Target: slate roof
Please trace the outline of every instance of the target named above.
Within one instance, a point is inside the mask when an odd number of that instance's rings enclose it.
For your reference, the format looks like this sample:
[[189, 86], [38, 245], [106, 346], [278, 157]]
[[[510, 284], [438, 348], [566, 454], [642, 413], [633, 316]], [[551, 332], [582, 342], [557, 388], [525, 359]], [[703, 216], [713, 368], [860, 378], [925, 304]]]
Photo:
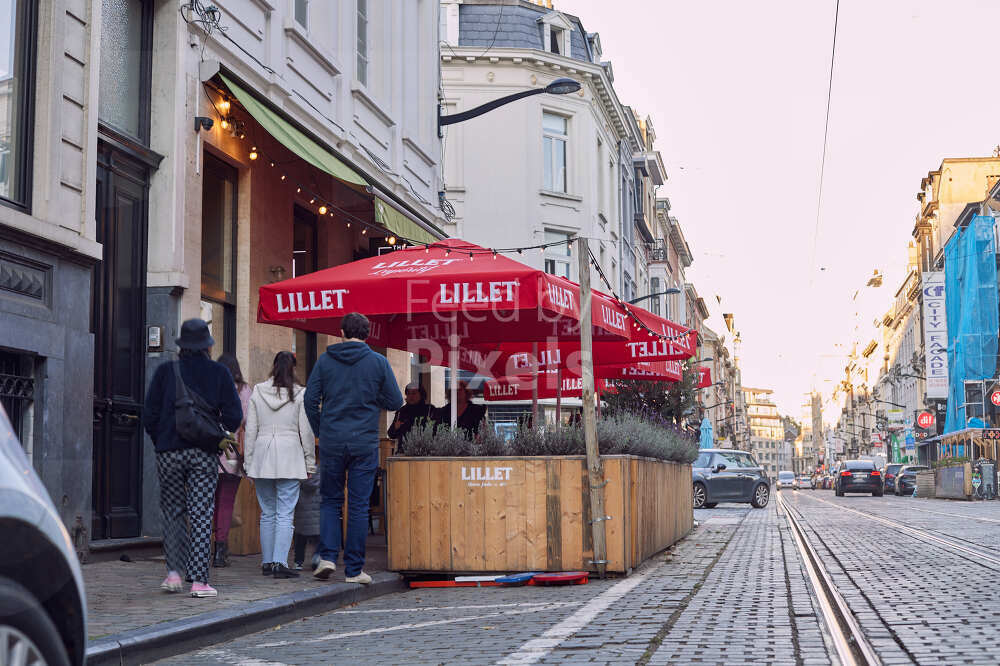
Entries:
[[[502, 48], [519, 48], [543, 50], [543, 26], [538, 20], [552, 11], [541, 7], [514, 5], [500, 5], [464, 4], [459, 6], [459, 45], [486, 48], [491, 46]], [[574, 29], [570, 35], [571, 43], [571, 58], [588, 62], [591, 61], [584, 30], [578, 18], [563, 14], [574, 24]]]

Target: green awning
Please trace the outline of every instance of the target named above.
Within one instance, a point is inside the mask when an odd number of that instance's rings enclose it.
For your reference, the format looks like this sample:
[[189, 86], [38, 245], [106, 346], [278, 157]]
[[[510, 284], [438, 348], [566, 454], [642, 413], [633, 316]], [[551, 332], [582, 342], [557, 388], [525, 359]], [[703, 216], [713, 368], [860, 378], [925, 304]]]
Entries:
[[375, 203], [376, 221], [399, 236], [406, 239], [420, 243], [430, 244], [435, 242], [439, 239], [391, 204], [376, 196]]
[[[440, 239], [389, 201], [373, 195], [368, 181], [328, 150], [295, 127], [284, 118], [226, 76], [220, 72], [220, 78], [250, 115], [275, 139], [305, 161], [368, 196], [373, 196], [374, 201], [375, 221], [402, 239], [406, 239], [419, 243], [432, 243]], [[444, 237], [445, 233], [434, 227]]]
[[364, 178], [323, 147], [311, 139], [279, 115], [263, 104], [252, 94], [246, 91], [220, 72], [219, 76], [241, 104], [266, 131], [284, 146], [313, 166], [346, 183], [367, 188], [369, 184]]

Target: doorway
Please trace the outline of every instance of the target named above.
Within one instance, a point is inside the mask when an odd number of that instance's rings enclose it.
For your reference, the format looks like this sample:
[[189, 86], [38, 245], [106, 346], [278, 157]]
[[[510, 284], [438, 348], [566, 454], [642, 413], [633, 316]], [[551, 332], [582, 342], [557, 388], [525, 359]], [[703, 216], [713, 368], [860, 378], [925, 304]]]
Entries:
[[136, 537], [140, 535], [143, 439], [140, 420], [145, 382], [145, 350], [144, 346], [148, 188], [148, 165], [99, 140], [96, 185], [97, 241], [103, 245], [103, 260], [93, 268], [92, 330], [95, 348], [93, 423], [93, 511], [91, 531], [92, 539]]
[[[318, 269], [317, 247], [318, 240], [316, 215], [298, 205], [294, 206], [292, 274], [293, 278], [313, 272]], [[298, 367], [302, 374], [299, 380], [306, 382], [318, 357], [318, 342], [316, 333], [295, 329], [294, 346], [293, 351], [296, 355]]]

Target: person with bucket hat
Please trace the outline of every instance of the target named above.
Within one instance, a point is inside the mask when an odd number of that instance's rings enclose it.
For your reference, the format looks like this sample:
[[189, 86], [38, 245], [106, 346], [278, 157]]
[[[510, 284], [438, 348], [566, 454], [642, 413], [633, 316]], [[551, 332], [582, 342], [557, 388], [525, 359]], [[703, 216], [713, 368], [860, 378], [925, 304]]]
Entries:
[[[158, 366], [147, 393], [143, 414], [143, 424], [154, 445], [160, 492], [160, 505], [164, 523], [164, 549], [168, 574], [159, 587], [168, 592], [179, 592], [182, 587], [181, 570], [185, 571], [192, 584], [190, 592], [191, 597], [216, 597], [218, 592], [208, 584], [211, 534], [215, 492], [218, 479], [218, 452], [211, 453], [180, 437], [176, 427], [175, 404], [179, 390], [197, 394], [214, 414], [218, 413], [218, 422], [228, 431], [237, 431], [243, 420], [243, 411], [232, 376], [225, 366], [211, 359], [210, 353], [214, 342], [206, 322], [200, 319], [190, 319], [182, 323], [180, 337], [175, 340], [179, 350], [179, 360]], [[176, 385], [179, 376], [184, 386]]]

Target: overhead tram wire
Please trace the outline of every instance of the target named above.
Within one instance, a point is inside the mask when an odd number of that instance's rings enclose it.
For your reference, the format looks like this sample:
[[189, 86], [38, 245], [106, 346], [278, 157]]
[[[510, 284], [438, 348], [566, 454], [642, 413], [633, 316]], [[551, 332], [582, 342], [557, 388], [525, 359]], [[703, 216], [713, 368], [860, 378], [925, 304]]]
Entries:
[[812, 246], [810, 276], [810, 289], [815, 279], [816, 265], [816, 256], [821, 218], [821, 210], [824, 186], [825, 172], [825, 164], [827, 155], [833, 80], [834, 73], [838, 26], [839, 22], [839, 0], [836, 0], [830, 63], [826, 104], [821, 162], [813, 240]]

